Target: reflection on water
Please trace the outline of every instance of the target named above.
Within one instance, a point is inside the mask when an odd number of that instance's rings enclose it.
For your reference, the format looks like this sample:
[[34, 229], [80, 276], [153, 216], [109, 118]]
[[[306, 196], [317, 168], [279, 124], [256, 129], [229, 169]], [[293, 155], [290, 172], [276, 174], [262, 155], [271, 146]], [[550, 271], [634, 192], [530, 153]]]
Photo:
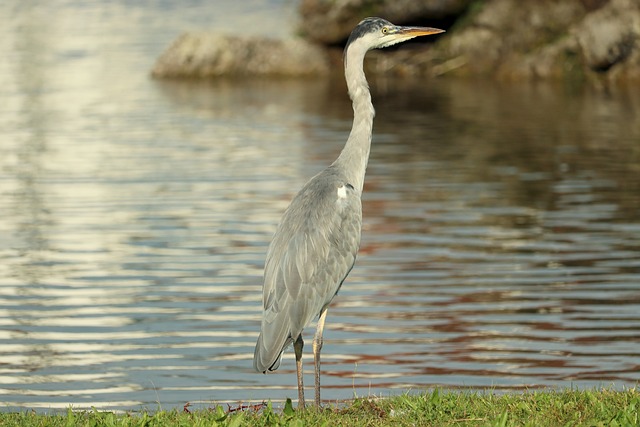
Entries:
[[[349, 132], [351, 111], [341, 78], [328, 81], [221, 81], [192, 83], [149, 81], [146, 74], [168, 26], [176, 11], [95, 2], [82, 13], [85, 21], [45, 19], [46, 9], [3, 6], [0, 45], [12, 60], [0, 64], [2, 97], [0, 158], [0, 401], [5, 408], [108, 407], [130, 409], [180, 406], [188, 402], [207, 406], [211, 401], [281, 399], [295, 396], [294, 362], [289, 352], [277, 374], [264, 376], [252, 372], [251, 357], [258, 330], [262, 263], [266, 247], [283, 209], [304, 180], [334, 159]], [[626, 89], [607, 94], [542, 85], [521, 87], [438, 80], [424, 83], [380, 78], [371, 80], [378, 114], [364, 200], [364, 239], [358, 263], [329, 312], [324, 359], [324, 397], [330, 400], [435, 387], [514, 389], [546, 387], [634, 386], [640, 379], [640, 121], [640, 97]], [[277, 21], [277, 1], [264, 1], [258, 13]], [[206, 5], [193, 1], [186, 17], [206, 12]], [[61, 17], [78, 10], [68, 3]]]

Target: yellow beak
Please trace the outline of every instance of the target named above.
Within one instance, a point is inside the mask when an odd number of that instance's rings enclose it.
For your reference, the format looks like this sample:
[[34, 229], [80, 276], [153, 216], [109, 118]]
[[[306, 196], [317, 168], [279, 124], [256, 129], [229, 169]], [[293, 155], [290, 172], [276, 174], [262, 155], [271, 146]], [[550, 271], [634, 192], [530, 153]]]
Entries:
[[444, 30], [435, 28], [425, 27], [398, 27], [397, 35], [398, 34], [413, 37], [436, 34], [441, 33], [446, 31]]

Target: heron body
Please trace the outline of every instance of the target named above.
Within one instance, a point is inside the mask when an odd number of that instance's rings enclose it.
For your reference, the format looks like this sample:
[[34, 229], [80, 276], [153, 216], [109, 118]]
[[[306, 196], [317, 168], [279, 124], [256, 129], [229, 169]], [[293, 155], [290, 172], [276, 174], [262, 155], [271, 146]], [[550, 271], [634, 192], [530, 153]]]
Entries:
[[381, 18], [367, 18], [358, 24], [349, 37], [344, 52], [345, 74], [349, 95], [353, 103], [354, 121], [349, 137], [340, 155], [330, 166], [309, 180], [294, 198], [284, 213], [268, 249], [265, 265], [263, 291], [263, 314], [260, 333], [254, 352], [254, 369], [259, 372], [273, 371], [279, 367], [281, 356], [286, 347], [293, 343], [295, 352], [298, 381], [299, 407], [304, 407], [304, 390], [302, 378], [302, 332], [314, 318], [319, 317], [313, 343], [315, 370], [315, 404], [320, 405], [320, 353], [327, 308], [354, 265], [360, 242], [362, 218], [361, 198], [371, 142], [374, 110], [363, 66], [365, 54], [371, 49], [385, 47], [417, 36], [439, 33], [443, 30], [419, 27], [398, 27]]
[[354, 264], [360, 240], [361, 216], [361, 207], [359, 195], [344, 175], [330, 167], [322, 172], [307, 183], [292, 201], [285, 213], [268, 250], [265, 266], [265, 277], [263, 299], [264, 309], [261, 333], [256, 346], [254, 366], [260, 372], [277, 369], [283, 349], [293, 342], [302, 332], [304, 328], [328, 306]]

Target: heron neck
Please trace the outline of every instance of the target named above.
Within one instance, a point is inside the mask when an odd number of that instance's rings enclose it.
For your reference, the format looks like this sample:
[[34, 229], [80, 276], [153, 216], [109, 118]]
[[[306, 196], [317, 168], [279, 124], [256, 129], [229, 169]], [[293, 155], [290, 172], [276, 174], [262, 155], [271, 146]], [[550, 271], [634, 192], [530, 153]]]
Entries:
[[363, 68], [363, 63], [366, 50], [359, 50], [353, 45], [345, 54], [345, 76], [349, 95], [352, 101], [354, 113], [354, 118], [351, 131], [347, 141], [342, 151], [334, 165], [340, 167], [353, 187], [361, 193], [363, 188], [365, 174], [370, 151], [373, 122], [375, 113], [372, 103], [368, 85]]

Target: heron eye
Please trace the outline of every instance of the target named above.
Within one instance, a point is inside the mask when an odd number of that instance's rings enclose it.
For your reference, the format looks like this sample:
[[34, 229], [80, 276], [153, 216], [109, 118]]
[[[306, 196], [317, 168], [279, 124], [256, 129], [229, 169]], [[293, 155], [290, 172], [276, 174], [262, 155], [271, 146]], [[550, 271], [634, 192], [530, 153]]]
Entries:
[[389, 30], [388, 31], [388, 27], [383, 27], [381, 31], [382, 31], [383, 34], [387, 34]]

